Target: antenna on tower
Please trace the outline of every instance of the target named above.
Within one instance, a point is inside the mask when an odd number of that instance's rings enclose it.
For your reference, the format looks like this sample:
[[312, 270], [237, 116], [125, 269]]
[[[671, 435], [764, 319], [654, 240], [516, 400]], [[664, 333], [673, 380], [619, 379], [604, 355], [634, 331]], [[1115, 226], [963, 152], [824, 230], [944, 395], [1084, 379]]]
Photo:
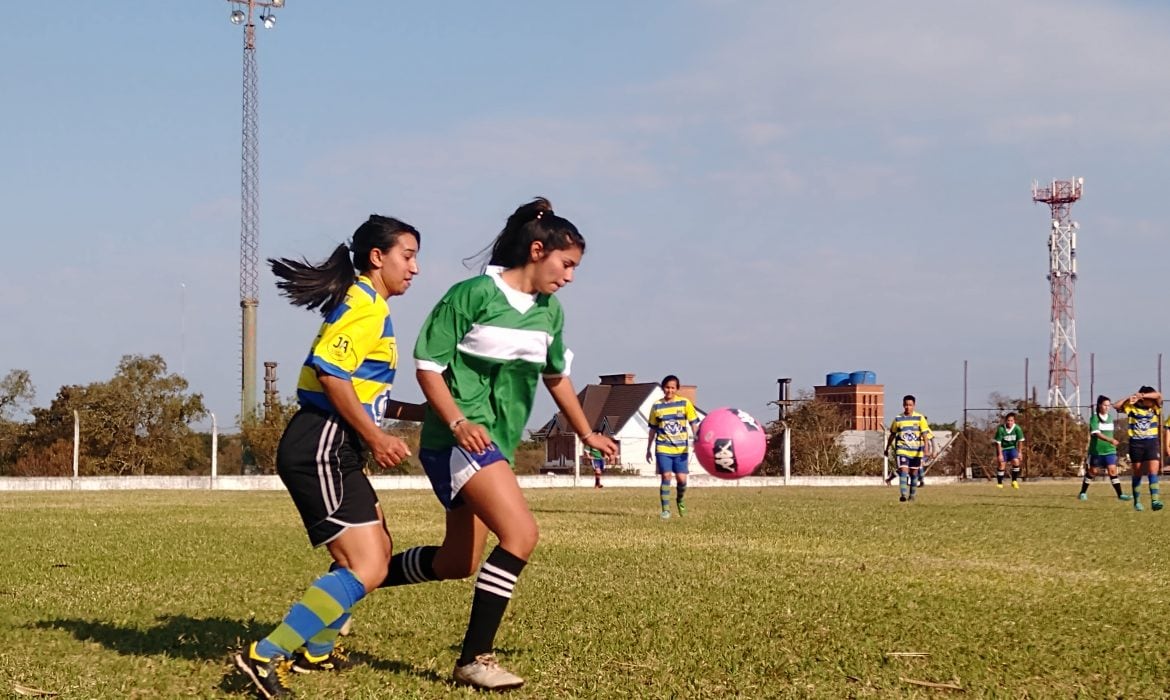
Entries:
[[1047, 406], [1061, 406], [1073, 413], [1079, 413], [1080, 397], [1075, 320], [1074, 295], [1077, 274], [1076, 257], [1076, 240], [1079, 224], [1071, 219], [1071, 206], [1082, 197], [1084, 178], [1066, 180], [1053, 180], [1049, 187], [1041, 187], [1034, 181], [1032, 187], [1032, 200], [1036, 202], [1047, 204], [1051, 212], [1051, 228], [1048, 241], [1049, 257], [1049, 276], [1051, 294], [1049, 372]]

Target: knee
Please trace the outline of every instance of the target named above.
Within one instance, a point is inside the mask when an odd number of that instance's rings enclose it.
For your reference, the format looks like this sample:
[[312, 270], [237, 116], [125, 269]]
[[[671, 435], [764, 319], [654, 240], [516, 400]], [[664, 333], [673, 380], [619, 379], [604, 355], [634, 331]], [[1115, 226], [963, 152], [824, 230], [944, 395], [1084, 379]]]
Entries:
[[539, 540], [539, 528], [534, 519], [522, 526], [515, 528], [514, 532], [510, 532], [506, 538], [501, 537], [500, 543], [507, 551], [516, 556], [527, 561], [535, 549]]
[[388, 574], [389, 556], [380, 554], [379, 556], [371, 556], [349, 567], [349, 570], [362, 582], [367, 594], [380, 587], [386, 580]]

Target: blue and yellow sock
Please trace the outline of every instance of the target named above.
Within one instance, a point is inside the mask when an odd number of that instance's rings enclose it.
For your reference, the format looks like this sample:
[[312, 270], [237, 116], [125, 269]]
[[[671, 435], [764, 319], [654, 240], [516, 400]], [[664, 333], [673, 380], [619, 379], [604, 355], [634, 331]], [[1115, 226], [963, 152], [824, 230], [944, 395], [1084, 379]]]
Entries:
[[676, 491], [676, 499], [677, 503], [681, 504], [683, 503], [687, 486], [686, 482], [679, 481], [681, 482], [677, 482]]
[[899, 482], [900, 494], [903, 498], [907, 496], [908, 484], [908, 474], [904, 471], [899, 471]]
[[669, 509], [670, 489], [670, 482], [660, 482], [660, 505], [662, 511], [666, 511]]
[[359, 579], [347, 568], [340, 568], [318, 578], [301, 599], [293, 606], [280, 625], [271, 633], [256, 644], [256, 653], [263, 658], [291, 656], [294, 650], [303, 645], [346, 614], [358, 602], [365, 596], [365, 588]]
[[[319, 657], [329, 654], [335, 646], [342, 627], [351, 617], [351, 613], [347, 610], [342, 616], [305, 642], [304, 647], [310, 656]], [[339, 563], [332, 562], [328, 571], [333, 572], [343, 568]]]
[[912, 498], [916, 495], [917, 486], [920, 474], [920, 470], [914, 469], [909, 473], [909, 497]]
[[1142, 477], [1139, 473], [1132, 474], [1131, 482], [1133, 499], [1135, 503], [1139, 502], [1141, 481]]
[[1149, 488], [1151, 499], [1151, 501], [1160, 501], [1160, 478], [1159, 474], [1156, 473], [1148, 475]]

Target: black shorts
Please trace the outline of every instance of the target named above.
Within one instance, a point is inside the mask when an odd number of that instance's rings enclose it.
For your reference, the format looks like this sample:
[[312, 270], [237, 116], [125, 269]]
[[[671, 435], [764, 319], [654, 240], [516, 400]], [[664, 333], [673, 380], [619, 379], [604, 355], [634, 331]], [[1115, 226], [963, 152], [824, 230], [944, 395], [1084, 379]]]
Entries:
[[1129, 457], [1131, 464], [1136, 464], [1140, 462], [1154, 461], [1158, 461], [1160, 458], [1158, 446], [1160, 442], [1155, 438], [1137, 440], [1131, 439], [1129, 445]]
[[364, 448], [355, 431], [338, 416], [309, 408], [302, 408], [291, 419], [282, 436], [277, 450], [277, 472], [289, 492], [302, 519], [312, 546], [316, 547], [330, 542], [350, 527], [379, 523], [378, 498], [364, 471]]

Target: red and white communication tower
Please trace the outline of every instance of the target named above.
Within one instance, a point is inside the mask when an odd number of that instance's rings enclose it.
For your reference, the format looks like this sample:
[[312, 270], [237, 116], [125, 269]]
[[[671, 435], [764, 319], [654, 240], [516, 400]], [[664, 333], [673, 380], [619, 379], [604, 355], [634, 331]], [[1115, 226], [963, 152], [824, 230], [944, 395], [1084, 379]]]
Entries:
[[1076, 261], [1076, 237], [1079, 225], [1071, 219], [1071, 206], [1082, 197], [1083, 177], [1069, 180], [1053, 180], [1049, 187], [1040, 187], [1035, 181], [1032, 186], [1032, 201], [1048, 204], [1051, 211], [1051, 230], [1048, 243], [1050, 262], [1048, 277], [1051, 290], [1051, 317], [1048, 391], [1047, 396], [1049, 406], [1062, 406], [1074, 413], [1079, 412], [1080, 400], [1074, 301], [1074, 291], [1077, 274]]

